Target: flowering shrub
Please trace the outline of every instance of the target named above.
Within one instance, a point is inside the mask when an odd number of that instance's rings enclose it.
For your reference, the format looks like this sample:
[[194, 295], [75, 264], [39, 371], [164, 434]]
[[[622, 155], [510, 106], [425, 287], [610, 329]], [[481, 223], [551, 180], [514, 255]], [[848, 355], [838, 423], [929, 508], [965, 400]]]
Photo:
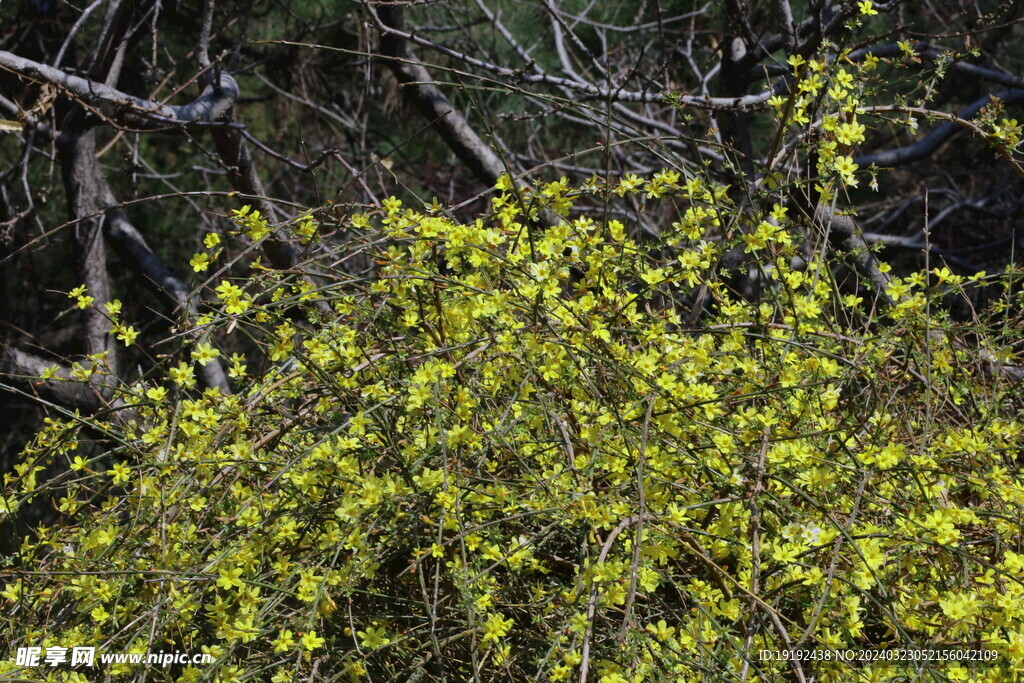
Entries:
[[[132, 416], [53, 420], [38, 435], [6, 487], [6, 509], [52, 498], [61, 517], [26, 538], [4, 588], [6, 630], [17, 643], [101, 646], [129, 651], [175, 648], [213, 653], [215, 669], [173, 671], [176, 680], [294, 679], [310, 676], [408, 677], [576, 679], [585, 668], [595, 680], [701, 680], [713, 672], [781, 677], [794, 664], [757, 661], [758, 650], [967, 643], [999, 650], [998, 662], [935, 662], [940, 675], [1008, 675], [1024, 666], [1021, 533], [1024, 493], [1016, 469], [1023, 435], [1010, 388], [930, 301], [972, 284], [938, 269], [893, 282], [903, 300], [883, 319], [866, 296], [840, 296], [832, 272], [821, 258], [796, 271], [797, 240], [780, 205], [733, 241], [762, 255], [772, 297], [754, 304], [731, 296], [715, 268], [728, 243], [707, 239], [735, 209], [723, 187], [668, 171], [625, 189], [594, 183], [572, 192], [564, 182], [493, 198], [494, 213], [467, 225], [390, 199], [378, 214], [353, 216], [349, 225], [376, 246], [377, 277], [313, 284], [261, 268], [245, 281], [222, 281], [188, 358], [120, 393]], [[623, 223], [571, 215], [576, 198], [617, 193], [656, 195], [679, 208], [679, 219], [662, 234], [672, 258], [633, 241]], [[196, 388], [191, 362], [207, 363], [242, 335], [264, 350], [262, 368], [231, 359], [239, 391], [232, 396]], [[681, 291], [705, 287], [716, 302], [696, 327], [679, 304]], [[817, 662], [821, 680], [845, 680], [848, 664]], [[567, 216], [547, 229], [534, 221], [545, 206]], [[876, 681], [892, 676], [893, 662], [863, 668]], [[68, 467], [58, 478], [38, 479], [55, 463]], [[262, 220], [242, 210], [240, 225]], [[329, 302], [330, 316], [311, 304]]]
[[[1022, 428], [1019, 389], [1000, 372], [1020, 323], [1017, 296], [1008, 288], [1000, 323], [954, 324], [942, 302], [994, 277], [959, 278], [942, 267], [886, 280], [885, 291], [839, 282], [845, 267], [797, 214], [784, 188], [744, 202], [706, 176], [669, 171], [572, 187], [565, 179], [524, 189], [503, 176], [487, 213], [472, 222], [456, 221], [435, 205], [413, 210], [395, 198], [345, 220], [347, 246], [319, 245], [323, 265], [371, 254], [373, 277], [354, 277], [321, 267], [304, 274], [253, 267], [247, 277], [211, 276], [210, 312], [185, 322], [192, 345], [143, 380], [118, 390], [121, 409], [90, 418], [73, 415], [47, 422], [5, 483], [2, 514], [52, 499], [57, 519], [29, 534], [3, 573], [4, 628], [13, 646], [90, 646], [132, 652], [179, 649], [212, 653], [214, 666], [150, 670], [146, 680], [506, 680], [691, 681], [729, 679], [850, 681], [852, 664], [832, 661], [761, 661], [758, 651], [935, 646], [993, 649], [995, 661], [869, 662], [855, 665], [864, 680], [890, 680], [914, 667], [942, 680], [1009, 680], [1024, 669]], [[852, 75], [835, 63], [793, 61], [799, 86], [773, 103], [783, 126], [796, 126], [817, 159], [817, 193], [830, 205], [863, 174], [848, 153], [865, 135]], [[629, 222], [589, 208], [642, 201], [642, 210], [674, 214], [654, 244], [637, 240]], [[758, 273], [759, 297], [749, 301], [733, 293], [722, 260], [740, 251]], [[235, 394], [198, 388], [193, 364], [228, 361]], [[247, 207], [233, 213], [240, 233], [257, 242], [272, 232], [263, 217]], [[211, 238], [191, 263], [197, 273], [215, 269], [224, 245]], [[318, 225], [310, 213], [293, 230], [306, 245], [317, 244]], [[106, 305], [125, 345], [138, 334]], [[81, 287], [70, 294], [83, 309], [95, 303]], [[87, 680], [85, 673], [63, 671], [46, 680]], [[128, 663], [107, 671], [114, 678], [139, 673]], [[1016, 125], [1003, 121], [992, 136], [1013, 137]], [[104, 370], [100, 359], [77, 379]]]

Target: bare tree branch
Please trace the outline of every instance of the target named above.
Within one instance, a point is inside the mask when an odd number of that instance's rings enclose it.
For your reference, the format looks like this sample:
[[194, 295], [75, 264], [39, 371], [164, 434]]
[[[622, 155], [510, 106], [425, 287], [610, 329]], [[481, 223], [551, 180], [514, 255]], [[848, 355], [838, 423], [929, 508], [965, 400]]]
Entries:
[[203, 0], [203, 6], [200, 27], [200, 34], [196, 51], [198, 64], [201, 68], [206, 69], [211, 65], [209, 54], [209, 45], [211, 37], [212, 24], [214, 8], [214, 0]]
[[[167, 296], [173, 306], [186, 314], [199, 308], [199, 300], [197, 295], [167, 267], [151, 249], [142, 235], [128, 220], [124, 213], [118, 209], [113, 209], [107, 212], [106, 235], [125, 262], [136, 272], [150, 282]], [[205, 386], [219, 389], [225, 393], [231, 393], [230, 385], [218, 358], [199, 367], [200, 376]]]
[[492, 185], [506, 169], [505, 165], [495, 152], [472, 128], [464, 117], [452, 107], [448, 99], [436, 85], [427, 70], [418, 62], [411, 59], [404, 26], [404, 9], [398, 5], [389, 5], [380, 8], [377, 13], [368, 8], [382, 31], [381, 42], [381, 51], [395, 77], [404, 87], [405, 95], [427, 120], [433, 123], [438, 132], [452, 150], [474, 173], [485, 184]]
[[52, 64], [54, 68], [59, 68], [67, 49], [70, 45], [73, 39], [81, 29], [85, 22], [93, 11], [101, 5], [105, 0], [94, 0], [94, 2], [84, 9], [66, 37]]
[[[111, 88], [14, 55], [0, 50], [0, 66], [23, 76], [55, 85], [90, 106], [100, 109], [103, 114], [115, 121], [152, 126], [156, 124], [182, 125], [201, 121], [212, 122], [229, 116], [239, 95], [239, 89], [236, 79], [224, 72], [217, 73], [198, 98], [191, 103], [175, 106], [142, 99]], [[214, 129], [213, 133], [219, 155], [228, 169], [232, 184], [237, 191], [259, 198], [265, 198], [266, 194], [248, 148], [238, 131], [228, 127]], [[289, 269], [297, 263], [297, 253], [288, 242], [271, 237], [264, 242], [264, 249], [271, 264], [277, 269]], [[265, 199], [257, 199], [260, 211], [269, 221], [274, 221], [277, 213], [273, 203]]]
[[104, 186], [96, 160], [95, 129], [77, 133], [67, 131], [57, 140], [68, 206], [68, 216], [75, 225], [75, 242], [80, 275], [96, 305], [85, 310], [85, 340], [87, 354], [106, 353], [108, 362], [116, 369], [115, 348], [109, 319], [99, 308], [110, 300], [110, 294], [106, 262], [105, 242], [103, 238]]
[[780, 25], [783, 38], [783, 44], [786, 49], [791, 52], [795, 49], [797, 42], [797, 27], [794, 22], [793, 14], [788, 0], [773, 0], [773, 4], [775, 9], [777, 19]]
[[[913, 162], [926, 157], [963, 128], [966, 123], [996, 99], [1009, 103], [1015, 103], [1024, 100], [1024, 89], [1009, 89], [981, 97], [954, 115], [918, 109], [916, 111], [935, 116], [944, 116], [951, 119], [936, 126], [921, 140], [908, 146], [862, 155], [854, 158], [854, 162], [863, 167], [874, 165], [880, 167], [890, 167]], [[867, 111], [879, 113], [886, 111], [911, 111], [915, 108], [887, 107], [874, 107]]]
[[207, 85], [197, 99], [185, 105], [169, 105], [136, 97], [109, 86], [0, 50], [0, 68], [37, 82], [54, 85], [70, 96], [114, 121], [138, 126], [155, 127], [159, 124], [168, 125], [179, 125], [203, 121], [212, 122], [223, 118], [236, 102], [239, 95], [239, 87], [234, 78], [225, 72], [219, 73], [217, 78]]
[[[107, 387], [87, 383], [74, 379], [71, 369], [36, 355], [7, 345], [2, 351], [0, 359], [0, 375], [11, 381], [13, 385], [21, 388], [27, 393], [37, 395], [69, 408], [78, 409], [85, 413], [93, 413], [105, 406], [101, 391]], [[51, 380], [40, 379], [48, 369], [56, 365], [58, 369]]]
[[862, 231], [853, 218], [842, 214], [834, 213], [829, 205], [821, 202], [814, 213], [816, 222], [824, 226], [830, 237], [830, 247], [848, 255], [859, 275], [871, 283], [880, 300], [888, 307], [893, 303], [886, 291], [891, 279], [879, 268], [880, 263], [865, 240]]
[[772, 96], [784, 91], [789, 79], [782, 79], [773, 87], [759, 93], [735, 97], [699, 97], [670, 92], [631, 91], [616, 87], [610, 88], [569, 78], [553, 76], [545, 73], [527, 73], [523, 70], [516, 70], [490, 63], [462, 52], [455, 50], [393, 25], [382, 19], [385, 13], [401, 9], [399, 5], [380, 6], [377, 12], [368, 7], [369, 14], [382, 35], [382, 44], [385, 36], [404, 40], [414, 44], [430, 48], [464, 63], [498, 75], [513, 83], [523, 83], [547, 85], [571, 89], [581, 95], [583, 99], [596, 99], [625, 102], [658, 102], [675, 101], [682, 105], [711, 110], [743, 110], [763, 107]]

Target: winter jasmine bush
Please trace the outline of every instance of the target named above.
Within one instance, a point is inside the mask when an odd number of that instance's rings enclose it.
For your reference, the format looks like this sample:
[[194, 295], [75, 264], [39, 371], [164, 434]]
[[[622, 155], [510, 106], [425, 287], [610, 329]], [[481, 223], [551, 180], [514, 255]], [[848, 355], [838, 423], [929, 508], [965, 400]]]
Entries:
[[[191, 265], [205, 276], [207, 312], [180, 322], [190, 344], [138, 383], [117, 388], [118, 409], [90, 417], [72, 414], [47, 422], [4, 483], [3, 514], [51, 503], [57, 518], [27, 535], [2, 572], [3, 625], [11, 646], [92, 646], [115, 651], [182, 650], [212, 653], [215, 665], [146, 671], [146, 680], [591, 680], [598, 681], [805, 680], [1013, 680], [1024, 668], [1024, 578], [1021, 396], [1008, 349], [1021, 332], [1020, 298], [1008, 283], [997, 318], [981, 310], [970, 324], [953, 322], [944, 302], [991, 282], [1012, 283], [1015, 273], [961, 277], [940, 266], [898, 277], [870, 253], [839, 254], [828, 245], [848, 193], [870, 172], [851, 161], [871, 115], [861, 98], [879, 60], [845, 61], [839, 56], [792, 60], [795, 87], [772, 103], [779, 125], [816, 163], [812, 182], [762, 175], [749, 194], [680, 169], [574, 185], [563, 179], [528, 187], [504, 175], [491, 195], [491, 209], [470, 222], [395, 198], [344, 218], [345, 244], [320, 242], [313, 212], [289, 228], [318, 254], [308, 273], [274, 271], [254, 262], [244, 277], [219, 265], [224, 245], [211, 237]], [[994, 649], [994, 661], [761, 661], [759, 650], [928, 647]], [[629, 220], [594, 208], [610, 206], [671, 215], [657, 238], [639, 238]], [[231, 395], [197, 385], [195, 363], [225, 362], [236, 390]], [[724, 264], [733, 253], [758, 273], [758, 297], [740, 297]], [[264, 240], [275, 228], [248, 206], [233, 211], [240, 239]], [[1012, 160], [1017, 124], [993, 119], [977, 125]], [[369, 254], [375, 266], [365, 278], [329, 266]], [[95, 672], [43, 671], [47, 680], [90, 680]], [[102, 673], [125, 681], [143, 672], [124, 663]], [[106, 307], [127, 346], [137, 333]], [[72, 306], [96, 306], [83, 287], [71, 292]], [[76, 379], [104, 371], [99, 358]], [[852, 261], [875, 276], [854, 275]]]
[[[6, 630], [19, 642], [140, 650], [175, 647], [215, 654], [214, 670], [174, 670], [176, 680], [304, 677], [408, 677], [576, 679], [585, 668], [595, 680], [697, 680], [752, 671], [763, 677], [785, 676], [793, 664], [757, 661], [759, 649], [963, 644], [997, 649], [998, 661], [931, 663], [935, 676], [1008, 677], [1024, 663], [1020, 609], [1022, 488], [1017, 468], [1022, 436], [1017, 395], [958, 327], [926, 303], [973, 284], [939, 270], [893, 281], [904, 300], [883, 315], [868, 296], [841, 296], [825, 260], [792, 270], [799, 243], [780, 205], [732, 241], [763, 256], [773, 297], [756, 305], [730, 295], [715, 269], [727, 242], [708, 239], [734, 207], [724, 188], [667, 171], [623, 192], [657, 194], [680, 211], [661, 239], [674, 246], [671, 259], [654, 256], [617, 221], [600, 222], [568, 209], [576, 198], [620, 191], [597, 182], [575, 191], [555, 182], [536, 192], [495, 194], [492, 213], [468, 225], [391, 200], [379, 211], [350, 219], [361, 245], [376, 244], [375, 279], [336, 278], [317, 289], [291, 275], [261, 269], [216, 287], [201, 340], [159, 375], [120, 392], [133, 418], [54, 419], [39, 434], [6, 484], [6, 509], [50, 498], [61, 516], [25, 539], [4, 584]], [[230, 396], [196, 387], [192, 364], [215, 359], [234, 337], [246, 337], [264, 352], [262, 368], [231, 358], [238, 392]], [[712, 291], [715, 305], [695, 327], [678, 305], [681, 291], [698, 287]], [[531, 221], [543, 205], [562, 209], [566, 219], [545, 229]], [[818, 662], [820, 678], [845, 680], [850, 665]], [[882, 661], [860, 669], [865, 678], [887, 679], [896, 665]], [[56, 462], [68, 466], [64, 475], [41, 482], [37, 476]], [[261, 219], [241, 211], [241, 227]], [[105, 450], [89, 447], [99, 429]], [[308, 304], [328, 301], [330, 316]]]

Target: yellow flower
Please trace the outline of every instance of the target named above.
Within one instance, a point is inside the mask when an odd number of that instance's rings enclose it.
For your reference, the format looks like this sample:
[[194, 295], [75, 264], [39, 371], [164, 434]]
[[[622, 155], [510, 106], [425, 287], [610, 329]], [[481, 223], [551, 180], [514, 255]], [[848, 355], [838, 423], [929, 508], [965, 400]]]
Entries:
[[506, 191], [512, 189], [514, 186], [511, 176], [507, 173], [504, 173], [500, 175], [495, 184], [495, 188], [502, 191]]
[[848, 91], [839, 86], [833, 86], [828, 89], [827, 93], [830, 98], [836, 101], [841, 101], [848, 95]]
[[306, 650], [311, 651], [324, 645], [325, 639], [317, 636], [316, 631], [310, 631], [302, 636], [301, 641]]
[[162, 387], [154, 387], [146, 390], [146, 396], [152, 400], [158, 402], [162, 402], [166, 398], [167, 394], [166, 388]]
[[962, 282], [963, 278], [955, 275], [946, 267], [936, 268], [931, 271], [939, 281], [940, 284], [944, 284], [948, 281], [954, 284], [958, 284]]
[[857, 182], [853, 174], [859, 167], [850, 156], [838, 155], [833, 163], [833, 167], [840, 176], [844, 184], [848, 185], [856, 188]]
[[861, 15], [870, 16], [877, 15], [878, 11], [874, 7], [872, 0], [864, 0], [858, 4]]
[[798, 87], [801, 92], [806, 92], [814, 95], [823, 87], [824, 83], [820, 75], [816, 73], [812, 73], [811, 75], [801, 80]]
[[221, 284], [216, 287], [215, 291], [220, 299], [225, 300], [232, 299], [236, 299], [243, 294], [243, 290], [227, 280], [222, 280]]
[[513, 623], [511, 618], [505, 619], [500, 614], [492, 613], [484, 623], [484, 635], [482, 639], [484, 643], [495, 642], [506, 635]]
[[360, 639], [361, 645], [369, 649], [377, 649], [392, 642], [387, 636], [385, 628], [381, 627], [368, 626], [365, 631], [357, 631], [356, 634]]
[[204, 246], [209, 249], [219, 244], [221, 240], [219, 235], [215, 233], [207, 233], [204, 238]]
[[106, 473], [113, 477], [113, 482], [115, 485], [124, 483], [129, 480], [131, 472], [130, 468], [125, 463], [118, 463]]
[[295, 644], [292, 631], [287, 629], [282, 629], [279, 633], [278, 638], [271, 642], [275, 653], [288, 652]]
[[191, 387], [195, 385], [195, 380], [194, 371], [192, 367], [182, 362], [177, 367], [171, 368], [168, 371], [172, 379], [178, 386]]
[[209, 266], [209, 255], [205, 253], [196, 253], [189, 262], [195, 272], [204, 272]]
[[124, 342], [125, 346], [131, 346], [135, 341], [139, 334], [139, 332], [132, 326], [115, 326], [114, 331], [118, 339]]
[[635, 174], [631, 173], [620, 180], [619, 186], [615, 191], [620, 197], [626, 195], [624, 194], [635, 192], [644, 184], [641, 178]]
[[219, 570], [219, 577], [215, 583], [220, 587], [226, 589], [230, 589], [233, 587], [243, 587], [243, 582], [240, 577], [244, 571], [240, 568], [234, 568], [230, 569], [223, 569]]
[[674, 627], [668, 626], [666, 620], [659, 620], [657, 624], [649, 624], [644, 628], [648, 631], [653, 634], [661, 641], [666, 641], [672, 638], [676, 630]]
[[229, 376], [233, 379], [240, 379], [244, 377], [247, 369], [244, 356], [237, 354], [232, 354], [231, 359], [232, 364], [229, 370]]
[[837, 140], [842, 144], [846, 145], [850, 145], [862, 143], [865, 139], [864, 133], [866, 128], [863, 124], [859, 124], [856, 120], [842, 124], [838, 129], [836, 133]]
[[72, 299], [78, 299], [76, 304], [80, 309], [84, 309], [90, 305], [94, 300], [94, 298], [85, 294], [87, 288], [83, 285], [73, 289], [68, 293], [68, 297]]
[[191, 353], [191, 357], [204, 367], [212, 360], [220, 356], [220, 352], [208, 343], [199, 343]]

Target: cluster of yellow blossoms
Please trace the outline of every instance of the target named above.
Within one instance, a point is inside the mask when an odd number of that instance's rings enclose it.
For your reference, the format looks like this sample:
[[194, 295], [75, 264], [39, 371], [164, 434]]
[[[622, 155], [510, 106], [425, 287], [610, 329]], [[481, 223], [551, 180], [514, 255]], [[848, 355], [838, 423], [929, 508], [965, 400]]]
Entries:
[[[950, 323], [911, 305], [874, 321], [863, 296], [841, 295], [823, 256], [798, 269], [791, 265], [800, 240], [783, 205], [739, 218], [744, 228], [726, 240], [722, 218], [738, 215], [724, 186], [667, 171], [606, 186], [596, 179], [574, 190], [564, 179], [525, 190], [502, 178], [487, 216], [461, 224], [432, 206], [417, 212], [390, 198], [379, 212], [352, 216], [348, 228], [377, 244], [375, 276], [312, 284], [264, 269], [217, 287], [200, 341], [167, 372], [121, 390], [129, 424], [110, 416], [83, 421], [110, 438], [102, 448], [77, 416], [49, 422], [6, 482], [1, 515], [52, 497], [61, 517], [26, 538], [3, 585], [4, 629], [14, 646], [95, 646], [133, 652], [159, 648], [209, 652], [215, 667], [167, 670], [168, 680], [293, 680], [319, 674], [378, 680], [415, 676], [442, 661], [450, 677], [574, 679], [585, 665], [598, 681], [705, 681], [709, 672], [754, 670], [765, 681], [789, 675], [786, 661], [757, 661], [754, 653], [794, 642], [830, 649], [973, 642], [998, 651], [997, 661], [929, 663], [948, 679], [1005, 681], [1024, 669], [1024, 564], [1020, 550], [1024, 490], [1014, 468], [1024, 437], [1019, 415], [1008, 413], [1000, 380], [974, 370], [976, 358]], [[634, 240], [626, 223], [571, 212], [588, 195], [635, 196], [670, 208], [676, 218], [660, 237], [671, 257]], [[257, 342], [264, 359], [251, 370], [241, 354], [231, 356], [236, 394], [197, 389], [193, 364], [215, 362], [239, 335]], [[762, 263], [766, 296], [752, 303], [730, 295], [717, 263], [730, 246], [739, 246]], [[938, 269], [932, 275], [893, 281], [905, 298], [958, 291], [967, 283]], [[901, 664], [885, 660], [862, 665], [864, 680], [892, 680]], [[816, 662], [817, 681], [849, 680], [849, 664]], [[833, 130], [851, 141], [863, 133], [853, 117]], [[249, 233], [263, 233], [259, 218], [243, 210], [238, 217]], [[119, 663], [109, 674], [132, 675], [132, 665]], [[694, 314], [695, 291], [711, 297]], [[66, 671], [51, 680], [86, 680]], [[71, 297], [90, 307], [84, 289]]]

